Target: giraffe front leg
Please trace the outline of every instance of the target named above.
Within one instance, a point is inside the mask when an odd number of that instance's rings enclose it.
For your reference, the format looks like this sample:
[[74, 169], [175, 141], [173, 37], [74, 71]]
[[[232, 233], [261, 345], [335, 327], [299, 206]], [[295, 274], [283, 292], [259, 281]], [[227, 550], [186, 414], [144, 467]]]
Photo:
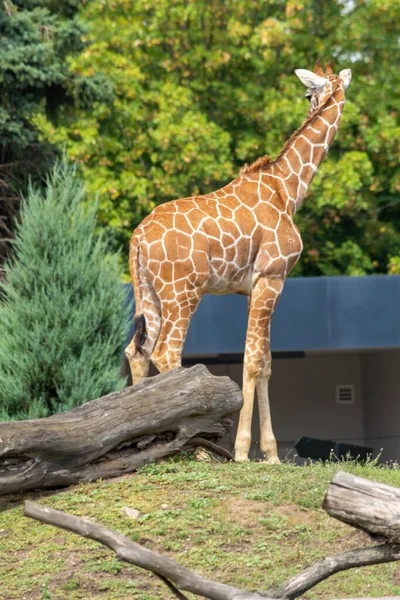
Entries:
[[255, 388], [255, 377], [248, 373], [246, 367], [246, 359], [245, 361], [243, 379], [243, 406], [240, 413], [237, 433], [235, 443], [235, 461], [240, 462], [244, 462], [249, 460], [248, 456], [251, 443], [251, 428], [253, 411]]
[[257, 379], [256, 386], [259, 410], [260, 426], [260, 448], [265, 461], [270, 464], [279, 464], [280, 462], [277, 451], [277, 446], [272, 427], [268, 388], [269, 386], [269, 380], [271, 373], [271, 357], [269, 347], [267, 354], [264, 358], [264, 366]]
[[268, 462], [279, 462], [274, 434], [272, 429], [268, 393], [268, 383], [270, 372], [270, 322], [272, 314], [283, 287], [283, 281], [279, 279], [269, 279], [265, 277], [260, 277], [253, 288], [249, 303], [249, 318], [244, 361], [243, 392], [244, 403], [240, 416], [235, 446], [235, 460], [240, 461], [248, 460], [248, 454], [251, 443], [251, 426], [255, 389], [257, 388], [260, 415], [261, 445], [262, 452]]

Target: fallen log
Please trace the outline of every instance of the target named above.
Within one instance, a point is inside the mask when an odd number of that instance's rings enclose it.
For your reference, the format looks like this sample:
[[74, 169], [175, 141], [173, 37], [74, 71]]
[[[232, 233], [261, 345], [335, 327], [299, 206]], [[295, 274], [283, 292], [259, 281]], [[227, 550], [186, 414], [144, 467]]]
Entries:
[[[24, 515], [48, 524], [65, 529], [94, 540], [114, 550], [119, 559], [152, 572], [161, 578], [175, 596], [181, 600], [188, 600], [180, 590], [188, 591], [211, 600], [258, 600], [265, 599], [293, 600], [333, 574], [352, 568], [400, 560], [400, 545], [394, 545], [386, 539], [384, 544], [344, 552], [325, 558], [292, 577], [278, 587], [262, 592], [252, 592], [241, 589], [200, 576], [175, 561], [154, 552], [103, 526], [86, 519], [45, 507], [27, 500], [24, 506]], [[380, 489], [381, 484], [356, 477], [358, 489], [363, 483], [368, 483], [370, 490]], [[400, 490], [385, 485], [386, 494], [396, 498]], [[329, 495], [335, 487], [338, 479], [343, 481], [343, 473], [337, 473], [328, 491]], [[386, 515], [386, 519], [390, 520], [390, 515]], [[333, 515], [341, 520], [341, 516]], [[337, 505], [340, 509], [340, 500]]]
[[327, 513], [336, 518], [368, 533], [373, 536], [381, 536], [391, 543], [400, 544], [400, 489], [358, 477], [342, 472], [337, 472], [334, 477], [324, 499], [323, 508]]
[[201, 443], [201, 437], [212, 443], [223, 437], [232, 426], [232, 421], [227, 417], [242, 407], [242, 395], [238, 386], [227, 377], [216, 377], [211, 375], [204, 365], [197, 365], [187, 369], [179, 368], [142, 381], [135, 385], [92, 401], [73, 409], [47, 418], [25, 421], [0, 423], [0, 494], [7, 494], [23, 490], [66, 486], [74, 483], [116, 476], [131, 472], [142, 465], [173, 454], [193, 444]]

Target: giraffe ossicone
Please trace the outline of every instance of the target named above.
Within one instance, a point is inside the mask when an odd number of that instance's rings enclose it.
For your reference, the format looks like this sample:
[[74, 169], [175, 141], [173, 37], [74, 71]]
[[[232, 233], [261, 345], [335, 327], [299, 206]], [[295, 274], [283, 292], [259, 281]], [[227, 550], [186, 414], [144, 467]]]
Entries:
[[276, 443], [272, 427], [268, 391], [268, 383], [271, 373], [270, 322], [286, 278], [300, 257], [302, 242], [294, 217], [320, 164], [327, 152], [338, 129], [345, 101], [345, 91], [351, 80], [351, 69], [345, 69], [338, 75], [333, 74], [331, 63], [327, 64], [325, 74], [318, 60], [313, 72], [299, 69], [296, 73], [307, 88], [306, 97], [310, 103], [308, 114], [300, 128], [291, 136], [275, 159], [265, 156], [241, 170], [237, 178], [224, 187], [210, 194], [185, 198], [159, 205], [137, 228], [132, 235], [129, 261], [135, 296], [137, 330], [126, 351], [134, 383], [148, 374], [150, 360], [161, 372], [180, 366], [183, 348], [191, 318], [204, 294], [242, 293], [249, 297], [248, 326], [244, 353], [243, 402], [235, 444], [235, 458], [239, 461], [247, 460], [251, 442], [251, 424], [255, 392], [257, 391], [260, 420], [260, 448], [266, 462], [279, 462]]

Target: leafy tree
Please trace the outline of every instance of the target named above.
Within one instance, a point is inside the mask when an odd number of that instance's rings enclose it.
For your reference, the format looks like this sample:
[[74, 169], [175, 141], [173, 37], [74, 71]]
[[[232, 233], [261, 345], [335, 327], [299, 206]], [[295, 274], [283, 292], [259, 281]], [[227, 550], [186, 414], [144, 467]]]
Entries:
[[114, 103], [98, 103], [92, 112], [55, 128], [42, 120], [41, 125], [51, 141], [67, 142], [70, 156], [80, 162], [89, 188], [100, 193], [100, 220], [104, 227], [111, 228], [126, 247], [132, 229], [156, 204], [176, 197], [211, 191], [233, 179], [241, 165], [267, 153], [274, 155], [306, 116], [307, 106], [301, 86], [293, 74], [295, 67], [312, 68], [316, 58], [334, 59], [336, 71], [351, 66], [354, 75], [341, 129], [328, 156], [320, 168], [302, 208], [296, 218], [305, 242], [305, 251], [295, 274], [310, 275], [400, 272], [400, 211], [399, 124], [400, 54], [397, 27], [400, 17], [400, 4], [391, 0], [322, 1], [318, 0], [240, 0], [160, 0], [150, 3], [145, 0], [93, 0], [81, 14], [91, 24], [90, 47], [70, 61], [74, 71], [89, 77], [102, 69], [115, 85]]
[[86, 27], [76, 14], [79, 3], [75, 0], [4, 0], [0, 5], [0, 84], [1, 88], [0, 103], [0, 264], [9, 250], [8, 240], [12, 237], [13, 219], [18, 210], [18, 193], [27, 186], [28, 176], [34, 176], [39, 181], [42, 174], [48, 169], [55, 157], [55, 148], [43, 139], [35, 123], [36, 115], [45, 114], [54, 124], [61, 114], [65, 117], [78, 107], [87, 109], [98, 99], [105, 101], [111, 98], [111, 87], [98, 72], [92, 77], [70, 71], [69, 57], [82, 52], [87, 44], [83, 39]]
[[128, 319], [126, 301], [116, 256], [110, 254], [102, 237], [95, 234], [96, 212], [93, 208], [87, 211], [83, 207], [84, 189], [74, 170], [62, 161], [54, 167], [47, 179], [47, 186], [44, 192], [31, 186], [27, 197], [21, 205], [21, 221], [16, 230], [15, 257], [12, 265], [6, 265], [6, 278], [0, 310], [0, 420], [43, 417], [59, 411], [63, 411], [122, 387], [124, 383], [120, 376], [122, 350], [127, 334]]

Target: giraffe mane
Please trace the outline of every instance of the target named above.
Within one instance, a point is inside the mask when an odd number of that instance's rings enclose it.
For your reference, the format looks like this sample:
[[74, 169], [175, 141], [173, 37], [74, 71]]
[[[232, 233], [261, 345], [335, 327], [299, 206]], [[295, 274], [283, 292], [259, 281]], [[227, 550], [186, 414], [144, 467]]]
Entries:
[[266, 166], [270, 164], [272, 161], [271, 157], [269, 155], [265, 155], [265, 156], [259, 158], [255, 161], [249, 165], [245, 164], [240, 170], [240, 174], [248, 174], [256, 172], [263, 170]]
[[336, 81], [332, 93], [310, 116], [305, 119], [299, 129], [294, 132], [286, 142], [281, 150], [274, 160], [268, 154], [258, 159], [249, 165], [245, 164], [240, 171], [240, 174], [249, 174], [261, 171], [268, 167], [276, 164], [286, 151], [303, 132], [307, 126], [314, 122], [319, 115], [326, 106], [339, 87], [339, 81]]

